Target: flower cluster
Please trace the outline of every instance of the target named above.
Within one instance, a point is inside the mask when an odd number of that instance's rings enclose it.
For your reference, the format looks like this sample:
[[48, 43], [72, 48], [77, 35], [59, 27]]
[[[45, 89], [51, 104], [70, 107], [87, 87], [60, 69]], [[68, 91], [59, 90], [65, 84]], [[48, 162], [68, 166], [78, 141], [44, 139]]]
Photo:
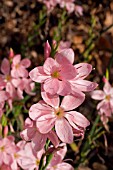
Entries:
[[0, 71], [1, 71], [0, 78], [0, 104], [1, 108], [0, 109], [0, 117], [2, 116], [4, 104], [5, 104], [5, 101], [7, 101], [10, 107], [11, 110], [12, 108], [12, 102], [15, 100], [19, 100], [24, 98], [23, 93], [24, 90], [27, 94], [31, 95], [35, 94], [32, 91], [34, 87], [34, 82], [29, 78], [28, 77], [28, 72], [27, 68], [29, 67], [31, 63], [29, 59], [22, 59], [21, 61], [21, 55], [16, 55], [12, 54], [12, 49], [10, 52], [9, 59], [5, 58], [3, 60], [1, 64]]
[[[69, 170], [73, 170], [73, 167], [69, 164], [63, 161], [65, 155], [67, 150], [66, 144], [70, 144], [74, 141], [74, 137], [79, 137], [83, 138], [86, 129], [89, 124], [89, 122], [86, 117], [77, 111], [75, 109], [83, 103], [85, 99], [85, 95], [84, 92], [88, 92], [92, 91], [97, 87], [97, 83], [86, 80], [85, 79], [90, 73], [92, 69], [92, 65], [85, 63], [81, 63], [73, 65], [74, 61], [74, 51], [70, 47], [68, 43], [61, 42], [56, 51], [56, 43], [54, 42], [55, 49], [52, 49], [47, 40], [44, 49], [44, 55], [45, 61], [43, 66], [39, 66], [30, 71], [30, 74], [27, 69], [30, 65], [30, 59], [21, 59], [21, 55], [14, 55], [11, 50], [9, 59], [4, 58], [1, 64], [0, 85], [0, 106], [1, 104], [0, 112], [0, 116], [2, 116], [5, 102], [7, 101], [9, 105], [11, 110], [13, 106], [13, 101], [23, 99], [23, 92], [24, 90], [27, 94], [34, 95], [32, 91], [36, 82], [41, 83], [41, 96], [42, 100], [37, 103], [32, 105], [29, 110], [29, 117], [25, 119], [25, 123], [24, 130], [20, 134], [23, 140], [16, 144], [13, 136], [8, 136], [8, 124], [10, 127], [10, 123], [0, 127], [0, 131], [1, 135], [0, 140], [0, 153], [1, 157], [0, 162], [0, 168], [7, 170], [20, 170], [18, 169], [29, 170], [40, 169], [41, 163], [47, 170], [62, 169]], [[53, 156], [48, 165], [47, 158], [49, 154]], [[52, 52], [54, 52], [54, 57], [53, 57]]]
[[[3, 170], [20, 170], [21, 168], [24, 170], [34, 170], [34, 169], [38, 170], [41, 158], [43, 154], [46, 154], [43, 148], [40, 151], [36, 152], [35, 153], [30, 142], [26, 143], [25, 141], [19, 141], [16, 145], [13, 136], [8, 136], [4, 138], [2, 138], [0, 140], [0, 156], [1, 154], [0, 163], [0, 168]], [[51, 162], [47, 168], [47, 170], [54, 170], [54, 167], [56, 170], [60, 168], [59, 167], [63, 169], [65, 168], [67, 170], [73, 170], [73, 168], [70, 164], [63, 162], [63, 159], [66, 153], [67, 149], [65, 144], [63, 144], [58, 147], [61, 149], [57, 150], [56, 151], [52, 145], [48, 150], [50, 152], [52, 152], [53, 156]]]
[[66, 8], [66, 9], [69, 14], [73, 12], [75, 12], [76, 15], [81, 16], [83, 15], [83, 9], [80, 5], [76, 5], [74, 2], [76, 1], [74, 0], [61, 0], [63, 1], [57, 0], [45, 0], [41, 1], [43, 0], [37, 0], [40, 2], [44, 3], [46, 6], [49, 12], [52, 11], [58, 4], [60, 7], [61, 8]]
[[97, 86], [96, 82], [91, 82], [84, 79], [88, 76], [92, 69], [92, 65], [85, 63], [80, 63], [73, 66], [74, 58], [74, 53], [72, 49], [67, 47], [63, 48], [60, 47], [54, 56], [54, 58], [51, 57], [51, 48], [47, 40], [45, 46], [44, 53], [45, 61], [43, 66], [39, 66], [30, 71], [29, 75], [32, 80], [36, 82], [41, 83], [41, 95], [42, 99], [38, 103], [34, 104], [30, 107], [29, 114], [30, 120], [28, 117], [25, 122], [25, 129], [21, 133], [22, 138], [27, 141], [31, 141], [32, 146], [35, 151], [40, 151], [38, 150], [43, 149], [47, 139], [49, 139], [53, 144], [56, 148], [59, 144], [59, 142], [68, 143], [72, 143], [75, 136], [79, 136], [84, 137], [84, 132], [87, 126], [89, 126], [89, 121], [80, 113], [74, 110], [84, 102], [85, 96], [84, 92], [93, 91]]
[[103, 89], [104, 90], [93, 90], [95, 91], [91, 92], [91, 95], [92, 99], [99, 100], [100, 100], [100, 101], [97, 106], [98, 113], [101, 117], [101, 119], [104, 125], [105, 124], [106, 124], [108, 120], [109, 117], [111, 117], [111, 115], [113, 112], [113, 88], [110, 84], [108, 80], [105, 78], [104, 77], [104, 81], [105, 83]]

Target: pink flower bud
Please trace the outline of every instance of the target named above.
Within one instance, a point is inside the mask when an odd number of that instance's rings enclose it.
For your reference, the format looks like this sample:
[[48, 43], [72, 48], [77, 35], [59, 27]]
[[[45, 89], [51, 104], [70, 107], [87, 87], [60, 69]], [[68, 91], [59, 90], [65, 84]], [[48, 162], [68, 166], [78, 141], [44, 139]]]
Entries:
[[45, 42], [44, 51], [44, 58], [46, 59], [50, 56], [51, 50], [50, 43], [49, 45], [48, 39], [46, 43]]
[[57, 44], [56, 40], [53, 40], [52, 43], [52, 44], [55, 49]]
[[14, 56], [14, 52], [12, 48], [10, 48], [9, 57], [9, 59], [12, 59]]
[[102, 80], [103, 80], [104, 83], [108, 82], [107, 81], [106, 77], [104, 76]]
[[4, 135], [5, 138], [8, 134], [8, 126], [5, 126], [4, 129], [3, 133]]

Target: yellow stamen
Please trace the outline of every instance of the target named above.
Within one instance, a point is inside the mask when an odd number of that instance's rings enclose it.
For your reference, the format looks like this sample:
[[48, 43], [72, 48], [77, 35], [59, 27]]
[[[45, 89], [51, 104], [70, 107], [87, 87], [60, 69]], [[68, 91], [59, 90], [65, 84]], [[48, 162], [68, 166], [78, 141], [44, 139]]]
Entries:
[[106, 96], [106, 100], [108, 100], [109, 101], [111, 97], [112, 96], [108, 95]]
[[59, 78], [60, 76], [59, 72], [58, 71], [54, 71], [51, 76], [54, 78]]
[[9, 75], [6, 76], [6, 81], [10, 81], [11, 80], [11, 76]]
[[41, 161], [37, 159], [36, 162], [37, 167], [38, 166], [40, 162]]
[[19, 64], [16, 64], [15, 67], [17, 70], [19, 68]]
[[59, 108], [55, 110], [55, 113], [58, 118], [62, 118], [64, 115], [64, 110], [61, 108]]
[[0, 147], [0, 150], [3, 152], [5, 150], [5, 146], [1, 146], [3, 147]]
[[15, 153], [14, 152], [14, 157], [17, 158], [21, 157], [20, 156], [19, 154]]

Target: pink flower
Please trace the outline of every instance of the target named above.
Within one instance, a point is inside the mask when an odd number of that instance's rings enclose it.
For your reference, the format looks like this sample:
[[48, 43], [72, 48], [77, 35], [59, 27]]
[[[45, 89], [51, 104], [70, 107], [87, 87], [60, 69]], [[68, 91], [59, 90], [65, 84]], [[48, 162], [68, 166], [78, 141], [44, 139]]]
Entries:
[[36, 121], [36, 125], [40, 132], [41, 133], [45, 134], [51, 131], [51, 130], [55, 125], [55, 129], [56, 133], [60, 139], [62, 141], [66, 143], [72, 143], [73, 141], [73, 128], [79, 130], [80, 126], [81, 127], [85, 129], [89, 124], [89, 122], [81, 113], [74, 111], [70, 111], [78, 107], [84, 100], [84, 94], [82, 93], [76, 93], [76, 96], [72, 95], [68, 95], [64, 97], [62, 101], [60, 106], [59, 107], [60, 102], [59, 98], [56, 94], [56, 96], [52, 96], [43, 91], [42, 92], [42, 96], [44, 100], [45, 101], [39, 101], [39, 103], [32, 105], [29, 111], [29, 115], [31, 119]]
[[22, 59], [21, 61], [21, 56], [19, 55], [15, 55], [13, 59], [12, 60], [12, 66], [11, 75], [16, 78], [23, 77], [28, 77], [28, 71], [25, 69], [29, 67], [31, 63], [29, 59]]
[[99, 110], [99, 112], [102, 116], [104, 114], [108, 117], [110, 117], [112, 112], [113, 112], [113, 87], [111, 87], [110, 83], [107, 81], [106, 80], [104, 87], [103, 86], [103, 91], [101, 90], [96, 90], [91, 93], [91, 97], [96, 100], [101, 100], [101, 102], [99, 102], [97, 106], [97, 110]]
[[29, 141], [31, 140], [32, 141], [31, 143], [34, 151], [38, 151], [44, 148], [44, 146], [46, 142], [47, 138], [51, 140], [50, 141], [55, 145], [53, 146], [57, 147], [59, 143], [58, 137], [57, 139], [57, 136], [54, 131], [51, 130], [51, 131], [46, 134], [41, 134], [37, 128], [36, 126], [36, 122], [35, 121], [31, 121], [28, 117], [25, 122], [25, 129], [21, 132], [20, 136], [21, 134], [21, 136], [24, 140]]
[[11, 156], [12, 154], [13, 162], [11, 164], [11, 169], [14, 170], [20, 170], [19, 165], [21, 165], [21, 161], [22, 157], [21, 156], [21, 152], [23, 149], [26, 143], [25, 141], [19, 141], [15, 146], [16, 152], [12, 153]]
[[17, 83], [15, 83], [16, 88], [17, 86], [17, 94], [20, 99], [23, 99], [24, 98], [23, 93], [24, 90], [27, 94], [31, 95], [35, 95], [35, 92], [32, 92], [35, 86], [35, 83], [29, 78], [23, 78], [19, 80], [18, 79]]
[[54, 94], [65, 95], [69, 94], [71, 89], [71, 84], [70, 86], [69, 80], [71, 80], [75, 78], [76, 74], [77, 74], [76, 69], [68, 60], [66, 57], [61, 57], [61, 55], [57, 55], [55, 58], [55, 60], [51, 58], [47, 58], [43, 66], [40, 66], [35, 68], [31, 71], [29, 75], [30, 75], [31, 79], [36, 82], [43, 83], [43, 87], [45, 91], [53, 95]]
[[11, 104], [12, 106], [12, 100], [15, 98], [17, 98], [17, 93], [14, 85], [16, 84], [14, 83], [19, 81], [17, 80], [10, 75], [10, 64], [8, 59], [4, 58], [1, 64], [1, 72], [4, 74], [0, 74], [1, 84], [0, 85], [2, 86], [2, 90], [4, 87], [6, 91], [9, 95], [8, 103], [9, 103], [12, 108]]
[[76, 68], [77, 72], [77, 74], [75, 78], [71, 80], [69, 80], [69, 81], [71, 85], [72, 91], [76, 93], [76, 92], [80, 91], [85, 92], [93, 91], [97, 86], [97, 83], [85, 80], [84, 80], [90, 73], [92, 69], [92, 66], [90, 64], [86, 63], [80, 63], [73, 66]]
[[46, 6], [48, 10], [48, 12], [51, 12], [57, 4], [57, 0], [48, 0], [50, 1], [46, 0], [40, 0], [38, 1], [42, 1]]
[[32, 146], [30, 142], [28, 143], [26, 143], [23, 148], [19, 153], [21, 156], [21, 161], [19, 163], [20, 167], [25, 170], [34, 170], [34, 169], [38, 170], [41, 157], [44, 152], [44, 150], [40, 150], [39, 152], [33, 152]]
[[14, 140], [13, 142], [13, 138], [14, 137], [10, 136], [9, 137], [1, 139], [0, 140], [0, 166], [4, 164], [9, 165], [13, 162], [13, 159], [11, 154], [15, 153], [16, 152], [15, 147]]
[[64, 170], [74, 170], [74, 168], [69, 164], [65, 162], [63, 162], [63, 159], [67, 151], [67, 149], [66, 145], [62, 143], [59, 147], [63, 147], [62, 148], [54, 153], [53, 156], [52, 161], [51, 159], [49, 166], [48, 164], [47, 170], [61, 170], [59, 169]]
[[59, 1], [59, 4], [61, 8], [67, 7], [66, 8], [68, 12], [68, 13], [72, 13], [74, 11], [75, 3], [74, 5], [74, 0], [61, 0], [63, 1]]

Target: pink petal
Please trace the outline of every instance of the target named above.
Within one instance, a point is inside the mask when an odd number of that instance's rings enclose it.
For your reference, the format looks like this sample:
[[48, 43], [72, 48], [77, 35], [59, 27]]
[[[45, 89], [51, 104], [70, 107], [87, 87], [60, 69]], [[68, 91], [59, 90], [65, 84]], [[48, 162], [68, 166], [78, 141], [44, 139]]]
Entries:
[[75, 109], [77, 107], [82, 104], [85, 98], [85, 95], [82, 93], [78, 93], [77, 95], [77, 93], [74, 95], [68, 95], [63, 98], [61, 105], [62, 108], [66, 111]]
[[74, 169], [70, 164], [63, 162], [56, 165], [56, 170], [74, 170]]
[[62, 79], [70, 80], [76, 77], [77, 73], [76, 69], [73, 65], [69, 64], [64, 64], [60, 66], [62, 67], [61, 68], [60, 75]]
[[47, 139], [47, 135], [46, 134], [42, 134], [38, 132], [37, 132], [32, 140], [32, 145], [35, 152], [39, 151], [39, 150], [43, 149]]
[[31, 106], [29, 110], [29, 117], [33, 120], [37, 120], [38, 117], [52, 112], [52, 108], [45, 103], [46, 102], [40, 101], [38, 103]]
[[[67, 52], [71, 52], [69, 51], [73, 52], [70, 50], [66, 49], [64, 49], [63, 52], [57, 53], [55, 54], [55, 58], [58, 64], [62, 65], [67, 64], [68, 64], [72, 65], [73, 59], [73, 53], [72, 56], [69, 57], [69, 53], [66, 57], [66, 53], [65, 55], [66, 51], [67, 50]], [[64, 54], [63, 55], [63, 53], [64, 53]]]
[[53, 116], [52, 113], [50, 114], [44, 115], [38, 118], [36, 122], [36, 125], [40, 132], [40, 133], [45, 134], [52, 130], [52, 129], [54, 126], [56, 118], [54, 114]]
[[8, 75], [10, 71], [10, 64], [8, 59], [4, 58], [1, 64], [1, 72], [6, 75]]
[[31, 61], [30, 60], [26, 58], [27, 59], [22, 59], [21, 64], [23, 67], [27, 68], [31, 65]]
[[16, 88], [19, 87], [20, 87], [21, 80], [22, 79], [18, 78], [19, 79], [13, 78], [11, 81], [15, 88], [16, 86]]
[[51, 76], [48, 76], [44, 73], [43, 68], [44, 67], [40, 66], [38, 67], [37, 67], [30, 71], [29, 75], [32, 80], [36, 82], [42, 83], [43, 82], [48, 78]]
[[52, 95], [44, 91], [43, 86], [41, 90], [41, 95], [44, 101], [48, 104], [53, 107], [58, 107], [59, 105], [60, 99], [59, 101], [59, 96], [57, 94], [53, 95]]
[[92, 82], [85, 80], [79, 79], [75, 81], [71, 81], [71, 83], [73, 87], [74, 89], [74, 87], [80, 90], [81, 91], [87, 92], [92, 91], [98, 86], [98, 84], [94, 82]]
[[85, 128], [90, 125], [89, 121], [85, 118], [86, 117], [81, 114], [81, 113], [74, 111], [73, 111], [66, 113], [65, 116], [71, 125], [74, 127], [74, 124], [72, 124], [72, 122], [75, 123], [75, 125], [77, 125], [81, 127]]
[[65, 81], [59, 81], [59, 91], [58, 89], [57, 94], [62, 95], [60, 96], [64, 96], [67, 95], [71, 93], [71, 86], [69, 82], [64, 80]]
[[55, 78], [47, 78], [49, 79], [45, 80], [43, 88], [44, 88], [44, 90], [52, 95], [56, 94], [58, 92], [59, 86], [59, 80]]
[[11, 76], [15, 78], [18, 78], [19, 76], [17, 70], [18, 69], [13, 68], [11, 71]]
[[30, 118], [26, 118], [25, 123], [25, 128], [32, 127], [33, 127], [33, 122]]
[[91, 98], [97, 100], [103, 100], [105, 97], [105, 93], [101, 90], [96, 90], [92, 92], [91, 93]]
[[68, 143], [72, 143], [73, 141], [73, 132], [71, 127], [68, 122], [65, 118], [61, 118], [63, 119], [57, 119], [57, 121], [55, 123], [55, 129], [58, 136], [62, 142]]
[[61, 57], [65, 57], [72, 65], [74, 61], [74, 51], [70, 48], [66, 48], [68, 49], [64, 49], [60, 51], [60, 54], [63, 56]]
[[36, 132], [35, 128], [31, 128], [33, 127], [26, 129], [21, 132], [20, 134], [21, 138], [27, 141], [31, 140], [34, 136], [35, 136]]
[[68, 41], [60, 41], [58, 48], [58, 50], [59, 54], [62, 50], [67, 49], [71, 46], [71, 43]]
[[17, 70], [19, 77], [28, 77], [28, 71], [22, 66], [20, 66]]
[[59, 143], [59, 142], [58, 138], [56, 134], [53, 130], [51, 131], [47, 134], [48, 139], [52, 142], [55, 147], [58, 147]]
[[9, 82], [10, 83], [7, 83], [6, 87], [6, 91], [9, 93], [11, 98], [16, 98], [17, 96], [16, 90], [14, 86]]
[[[52, 167], [56, 167], [59, 163], [61, 163], [66, 154], [67, 150], [66, 144], [64, 143], [60, 143], [62, 144], [59, 144], [60, 151], [59, 149], [58, 152], [56, 148], [56, 152], [54, 152], [53, 156], [48, 168]], [[51, 146], [51, 148], [52, 148], [52, 147]], [[60, 148], [61, 147], [63, 148]]]
[[59, 89], [57, 93], [58, 94], [62, 96], [65, 96], [71, 93], [71, 86], [69, 82], [67, 81], [59, 81]]
[[92, 65], [87, 63], [80, 63], [78, 64], [77, 64], [74, 66], [77, 70], [78, 76], [77, 74], [77, 79], [78, 77], [82, 79], [83, 79], [87, 77], [90, 73], [92, 70]]
[[111, 109], [110, 102], [108, 101], [105, 100], [101, 101], [97, 106], [98, 111], [99, 110], [101, 114], [104, 114], [108, 117], [110, 117], [112, 112], [112, 107]]
[[[15, 55], [13, 59], [13, 64], [15, 65], [19, 64], [21, 59], [21, 55], [17, 54], [19, 55]], [[12, 66], [13, 66], [13, 65], [12, 64]]]
[[97, 108], [98, 111], [101, 107], [104, 107], [104, 104], [105, 106], [107, 101], [106, 100], [102, 100], [102, 101], [98, 103]]
[[3, 155], [3, 159], [5, 160], [3, 160], [5, 164], [9, 165], [10, 164], [13, 162], [12, 157], [11, 155], [4, 153]]
[[0, 103], [1, 103], [8, 99], [9, 95], [6, 91], [0, 91]]
[[52, 58], [47, 58], [43, 66], [44, 71], [47, 75], [51, 75], [52, 72], [52, 68], [56, 66], [57, 65], [56, 61]]
[[17, 95], [19, 99], [23, 99], [24, 98], [23, 93], [23, 91], [22, 90], [18, 88], [17, 91]]
[[7, 83], [5, 82], [4, 81], [5, 76], [0, 74], [0, 90], [1, 90], [5, 88]]
[[109, 94], [111, 89], [111, 86], [109, 82], [107, 80], [103, 88], [103, 89], [106, 94]]
[[110, 106], [113, 114], [113, 98], [111, 98], [110, 101]]

